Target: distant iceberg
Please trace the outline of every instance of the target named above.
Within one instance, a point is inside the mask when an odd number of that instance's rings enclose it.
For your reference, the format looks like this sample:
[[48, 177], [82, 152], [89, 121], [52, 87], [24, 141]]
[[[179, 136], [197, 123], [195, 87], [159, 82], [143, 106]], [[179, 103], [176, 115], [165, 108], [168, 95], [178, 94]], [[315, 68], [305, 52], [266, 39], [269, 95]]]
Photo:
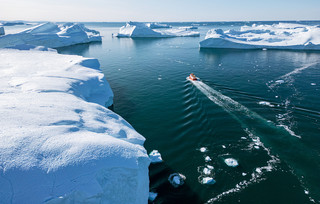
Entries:
[[245, 49], [282, 49], [305, 50], [320, 50], [320, 26], [312, 26], [299, 24], [281, 23], [277, 24], [269, 25], [258, 25], [254, 24], [251, 26], [242, 26], [239, 31], [235, 30], [230, 30], [224, 31], [220, 29], [214, 29], [209, 31], [206, 36], [204, 40], [200, 42], [200, 48], [222, 48]]
[[119, 33], [115, 36], [120, 37], [143, 38], [157, 38], [178, 37], [196, 37], [200, 36], [200, 33], [198, 32], [182, 29], [171, 29], [161, 30], [151, 29], [151, 28], [146, 25], [148, 24], [137, 22], [128, 22], [125, 26], [121, 27]]
[[5, 31], [3, 26], [2, 28], [0, 25], [0, 35], [5, 35]]
[[87, 43], [95, 41], [101, 41], [101, 37], [98, 31], [88, 29], [82, 24], [73, 23], [59, 24], [48, 22], [33, 27], [18, 33], [5, 35], [0, 37], [0, 48], [10, 47], [22, 44], [28, 44], [38, 46], [44, 46], [54, 48], [68, 46], [83, 43]]
[[0, 49], [0, 113], [0, 185], [1, 204], [14, 203], [127, 203], [139, 204], [148, 202], [149, 190], [148, 168], [150, 161], [143, 145], [145, 138], [135, 131], [131, 125], [118, 115], [105, 107], [112, 104], [113, 94], [109, 85], [100, 69], [98, 60], [85, 58], [73, 55], [58, 55], [55, 50], [43, 51], [40, 46], [35, 50], [30, 46], [20, 46], [25, 50], [9, 49]]
[[1, 23], [0, 21], [0, 25], [5, 26], [10, 26], [21, 25], [25, 25], [25, 23], [21, 21], [2, 21]]
[[152, 29], [161, 28], [171, 28], [171, 26], [166, 24], [154, 23], [148, 23], [146, 24], [147, 26], [148, 27]]

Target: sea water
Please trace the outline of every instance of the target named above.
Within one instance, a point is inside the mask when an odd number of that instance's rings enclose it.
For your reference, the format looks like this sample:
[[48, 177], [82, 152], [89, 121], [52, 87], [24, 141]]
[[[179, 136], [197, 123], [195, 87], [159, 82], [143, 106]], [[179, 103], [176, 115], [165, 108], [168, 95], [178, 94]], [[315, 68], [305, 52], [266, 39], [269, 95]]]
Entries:
[[[238, 29], [243, 25], [266, 23], [270, 24], [278, 22], [219, 22], [217, 23], [194, 23], [199, 27], [200, 37], [156, 39], [144, 39], [116, 38], [112, 36], [125, 23], [86, 23], [87, 27], [101, 31], [103, 38], [102, 43], [84, 44], [59, 49], [59, 53], [80, 55], [99, 59], [103, 71], [114, 92], [114, 111], [121, 115], [140, 133], [146, 138], [145, 146], [149, 153], [155, 149], [161, 153], [163, 162], [150, 165], [150, 191], [158, 193], [154, 203], [308, 203], [320, 201], [319, 179], [320, 119], [320, 52], [314, 51], [248, 50], [199, 50], [199, 42], [204, 39], [206, 32], [211, 28]], [[167, 180], [171, 173], [180, 173], [186, 176], [185, 184], [175, 189]], [[185, 79], [191, 72], [201, 79], [201, 83], [195, 84]], [[212, 185], [203, 185], [202, 179], [210, 176], [217, 182]], [[224, 160], [228, 158], [234, 159], [239, 163], [237, 167], [228, 166]], [[192, 25], [188, 23], [168, 23], [175, 27]], [[305, 24], [320, 25], [320, 22], [301, 22]], [[203, 169], [210, 167], [210, 174]]]

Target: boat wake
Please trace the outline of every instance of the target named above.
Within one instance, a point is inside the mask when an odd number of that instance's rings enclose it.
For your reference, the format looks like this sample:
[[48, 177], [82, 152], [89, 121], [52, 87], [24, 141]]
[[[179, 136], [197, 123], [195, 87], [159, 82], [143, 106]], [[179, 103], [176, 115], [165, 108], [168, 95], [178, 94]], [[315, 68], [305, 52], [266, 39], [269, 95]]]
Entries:
[[[230, 193], [239, 192], [250, 184], [256, 182], [261, 178], [263, 171], [271, 171], [273, 166], [278, 162], [283, 161], [291, 168], [293, 172], [298, 178], [304, 188], [310, 189], [309, 195], [311, 200], [315, 199], [320, 201], [320, 195], [316, 193], [320, 191], [320, 185], [319, 187], [320, 178], [314, 175], [318, 175], [317, 171], [320, 167], [320, 161], [319, 154], [315, 152], [303, 144], [301, 140], [294, 134], [285, 127], [276, 125], [272, 122], [265, 119], [256, 113], [227, 96], [224, 95], [207, 85], [201, 81], [198, 80], [190, 82], [213, 102], [222, 108], [232, 116], [236, 120], [239, 122], [245, 132], [253, 139], [253, 135], [260, 141], [261, 139], [261, 146], [266, 150], [271, 158], [270, 159], [267, 166], [256, 168], [255, 172], [252, 172], [251, 179], [247, 181], [245, 180], [236, 185], [236, 187], [225, 192], [208, 201], [210, 203]], [[279, 159], [274, 156], [272, 155], [278, 155]]]

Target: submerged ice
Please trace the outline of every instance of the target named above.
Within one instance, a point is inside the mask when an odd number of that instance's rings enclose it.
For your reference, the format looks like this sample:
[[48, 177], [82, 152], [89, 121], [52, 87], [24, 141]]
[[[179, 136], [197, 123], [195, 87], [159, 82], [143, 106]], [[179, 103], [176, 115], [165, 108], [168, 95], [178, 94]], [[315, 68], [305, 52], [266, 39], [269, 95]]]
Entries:
[[240, 30], [233, 30], [233, 29], [224, 31], [221, 29], [213, 29], [208, 32], [204, 40], [200, 42], [200, 48], [222, 48], [245, 49], [286, 49], [309, 50], [320, 50], [320, 26], [312, 26], [299, 24], [281, 23], [277, 24], [269, 25], [258, 25], [254, 24], [251, 26], [242, 26]]
[[38, 46], [44, 46], [54, 48], [73, 45], [81, 43], [87, 43], [97, 41], [101, 41], [101, 37], [98, 31], [88, 29], [82, 24], [74, 23], [70, 23], [60, 24], [48, 22], [33, 27], [18, 33], [5, 35], [0, 37], [0, 48], [10, 47], [18, 45], [27, 44]]
[[149, 25], [151, 24], [147, 24], [139, 22], [127, 22], [125, 26], [121, 27], [119, 33], [115, 36], [120, 37], [143, 38], [157, 38], [178, 37], [196, 37], [201, 36], [199, 32], [192, 31], [184, 29], [174, 29], [176, 28], [168, 29], [161, 29], [159, 30], [151, 28], [154, 27]]

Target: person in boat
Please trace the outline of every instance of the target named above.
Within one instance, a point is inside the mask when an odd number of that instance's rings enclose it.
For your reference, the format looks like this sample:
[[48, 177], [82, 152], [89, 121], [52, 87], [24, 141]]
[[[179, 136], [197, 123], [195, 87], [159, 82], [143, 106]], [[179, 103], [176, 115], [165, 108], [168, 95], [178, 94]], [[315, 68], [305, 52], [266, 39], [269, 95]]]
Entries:
[[189, 77], [191, 80], [197, 80], [196, 76], [192, 73], [191, 73]]

